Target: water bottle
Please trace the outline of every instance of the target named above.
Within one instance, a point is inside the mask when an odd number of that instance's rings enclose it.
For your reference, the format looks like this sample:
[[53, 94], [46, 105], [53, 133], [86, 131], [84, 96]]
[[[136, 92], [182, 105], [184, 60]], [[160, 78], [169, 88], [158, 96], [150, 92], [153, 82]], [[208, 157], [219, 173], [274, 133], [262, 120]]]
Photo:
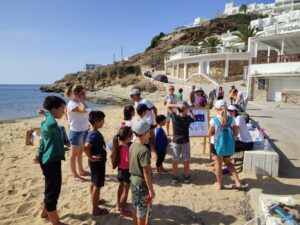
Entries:
[[266, 138], [264, 141], [264, 150], [266, 151], [270, 151], [270, 149], [271, 151], [269, 142]]
[[259, 137], [260, 141], [263, 141], [265, 137], [265, 134], [264, 129], [260, 129], [259, 132]]

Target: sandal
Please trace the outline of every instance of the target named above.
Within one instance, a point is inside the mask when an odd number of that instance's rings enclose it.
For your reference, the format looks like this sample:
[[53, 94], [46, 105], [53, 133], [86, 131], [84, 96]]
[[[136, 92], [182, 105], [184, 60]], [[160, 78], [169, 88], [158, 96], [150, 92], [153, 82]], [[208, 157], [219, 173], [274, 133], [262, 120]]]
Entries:
[[109, 211], [107, 209], [103, 208], [98, 208], [98, 210], [97, 211], [92, 213], [93, 216], [102, 216], [110, 214], [109, 213]]
[[249, 184], [243, 184], [239, 187], [238, 187], [234, 184], [230, 186], [230, 189], [232, 189], [244, 191], [247, 189], [248, 185]]

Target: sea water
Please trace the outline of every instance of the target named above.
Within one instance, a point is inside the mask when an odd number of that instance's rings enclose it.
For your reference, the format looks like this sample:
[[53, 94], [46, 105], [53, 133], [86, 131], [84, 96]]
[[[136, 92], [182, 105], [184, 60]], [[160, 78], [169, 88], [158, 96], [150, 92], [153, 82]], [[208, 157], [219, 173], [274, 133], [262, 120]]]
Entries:
[[[56, 93], [44, 93], [39, 90], [41, 85], [0, 85], [0, 121], [11, 120], [16, 119], [33, 117], [38, 116], [37, 111], [40, 108], [42, 108], [43, 101], [46, 96], [53, 95], [64, 97], [60, 94]], [[87, 102], [88, 106], [91, 108], [98, 106], [91, 103]]]

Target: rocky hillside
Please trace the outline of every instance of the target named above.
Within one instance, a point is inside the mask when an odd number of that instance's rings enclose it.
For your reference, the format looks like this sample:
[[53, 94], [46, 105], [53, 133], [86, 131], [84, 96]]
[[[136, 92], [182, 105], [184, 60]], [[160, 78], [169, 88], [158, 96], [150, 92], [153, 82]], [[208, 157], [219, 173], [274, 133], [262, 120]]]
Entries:
[[[103, 88], [120, 84], [126, 86], [140, 82], [142, 80], [137, 76], [141, 75], [141, 67], [155, 68], [157, 70], [163, 70], [164, 57], [168, 50], [169, 50], [180, 45], [193, 45], [204, 40], [206, 37], [227, 32], [227, 30], [234, 31], [245, 25], [249, 25], [251, 20], [256, 19], [263, 16], [257, 15], [251, 15], [237, 14], [220, 19], [219, 18], [208, 21], [205, 25], [199, 27], [191, 28], [167, 35], [161, 33], [152, 39], [151, 44], [143, 53], [140, 53], [133, 56], [127, 61], [118, 62], [114, 64], [105, 66], [94, 71], [82, 71], [65, 75], [62, 79], [57, 81], [51, 85], [42, 87], [41, 90], [48, 92], [62, 92], [67, 87], [74, 84], [79, 83], [85, 86], [88, 91], [96, 91]], [[142, 81], [148, 85], [142, 85], [153, 92], [153, 87], [150, 82]]]

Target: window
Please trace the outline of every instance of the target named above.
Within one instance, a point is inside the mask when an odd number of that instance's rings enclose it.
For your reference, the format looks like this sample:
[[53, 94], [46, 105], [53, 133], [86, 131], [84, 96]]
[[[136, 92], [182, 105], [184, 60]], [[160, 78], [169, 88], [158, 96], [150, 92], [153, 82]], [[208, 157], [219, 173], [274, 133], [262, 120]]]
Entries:
[[258, 82], [258, 90], [264, 90], [266, 89], [265, 85], [266, 87], [265, 83], [266, 85], [266, 80], [264, 79], [259, 79]]

